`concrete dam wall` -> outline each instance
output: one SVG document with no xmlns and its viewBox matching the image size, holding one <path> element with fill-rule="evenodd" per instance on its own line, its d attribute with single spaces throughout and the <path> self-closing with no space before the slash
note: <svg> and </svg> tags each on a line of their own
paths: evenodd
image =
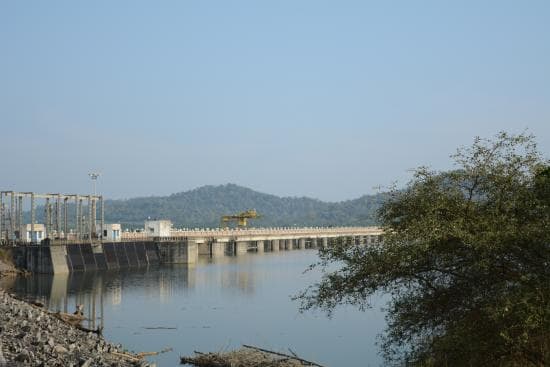
<svg viewBox="0 0 550 367">
<path fill-rule="evenodd" d="M 149 265 L 164 264 L 193 263 L 197 262 L 198 252 L 197 244 L 192 241 L 183 240 L 176 242 L 141 241 L 137 242 L 121 242 L 92 244 L 88 243 L 76 244 L 61 244 L 22 246 L 14 248 L 13 257 L 14 264 L 19 268 L 36 273 L 47 273 L 51 274 L 112 269 L 145 267 Z"/>
<path fill-rule="evenodd" d="M 252 251 L 260 253 L 266 251 L 277 252 L 281 250 L 288 250 L 312 248 L 324 248 L 336 245 L 362 245 L 367 246 L 383 242 L 382 230 L 376 228 L 364 227 L 366 228 L 336 228 L 277 230 L 264 229 L 252 230 L 190 231 L 192 235 L 185 237 L 178 236 L 137 239 L 127 239 L 121 242 L 73 243 L 45 240 L 39 244 L 17 244 L 11 247 L 6 246 L 13 258 L 13 262 L 18 268 L 37 273 L 51 273 L 49 274 L 128 268 L 136 268 L 159 264 L 182 264 L 197 263 L 199 255 L 215 257 L 228 255 L 237 256 Z"/>
</svg>

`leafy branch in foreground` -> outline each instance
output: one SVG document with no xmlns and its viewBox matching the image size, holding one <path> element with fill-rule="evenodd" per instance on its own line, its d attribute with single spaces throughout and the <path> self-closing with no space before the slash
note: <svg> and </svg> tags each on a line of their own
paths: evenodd
<svg viewBox="0 0 550 367">
<path fill-rule="evenodd" d="M 457 165 L 455 170 L 447 172 L 434 172 L 422 167 L 416 170 L 414 177 L 404 190 L 393 190 L 389 199 L 378 212 L 385 232 L 383 243 L 375 246 L 353 245 L 338 245 L 321 251 L 318 265 L 326 271 L 321 281 L 296 296 L 302 303 L 302 310 L 319 308 L 331 313 L 338 304 L 349 304 L 368 308 L 370 296 L 378 292 L 391 294 L 387 316 L 387 328 L 382 338 L 382 351 L 387 363 L 398 365 L 438 366 L 442 365 L 539 366 L 550 364 L 550 167 L 538 152 L 532 136 L 501 133 L 492 140 L 476 139 L 471 147 L 459 149 L 453 157 Z M 335 263 L 337 270 L 328 270 Z"/>
</svg>

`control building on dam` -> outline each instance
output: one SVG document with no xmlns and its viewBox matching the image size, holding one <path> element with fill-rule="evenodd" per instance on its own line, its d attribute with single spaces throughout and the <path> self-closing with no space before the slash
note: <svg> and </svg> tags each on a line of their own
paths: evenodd
<svg viewBox="0 0 550 367">
<path fill-rule="evenodd" d="M 340 243 L 369 245 L 381 241 L 383 232 L 377 227 L 316 227 L 300 228 L 292 227 L 232 229 L 193 229 L 189 230 L 173 229 L 169 220 L 145 221 L 143 232 L 121 232 L 119 224 L 105 224 L 103 196 L 23 193 L 10 191 L 0 191 L 0 243 L 5 252 L 9 253 L 18 267 L 39 273 L 61 273 L 142 267 L 157 264 L 196 263 L 199 256 L 219 257 L 224 256 L 237 256 L 250 252 L 273 252 L 325 247 Z M 43 200 L 44 223 L 36 223 L 36 200 Z M 24 199 L 30 199 L 30 223 L 24 223 Z"/>
</svg>

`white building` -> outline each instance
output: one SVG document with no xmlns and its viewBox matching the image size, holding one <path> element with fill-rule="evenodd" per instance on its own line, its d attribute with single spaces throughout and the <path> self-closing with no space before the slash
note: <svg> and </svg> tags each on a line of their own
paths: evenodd
<svg viewBox="0 0 550 367">
<path fill-rule="evenodd" d="M 169 237 L 171 233 L 172 226 L 172 222 L 169 220 L 147 220 L 144 225 L 145 231 L 149 237 Z"/>
<path fill-rule="evenodd" d="M 103 234 L 101 234 L 101 228 L 98 228 L 97 231 L 98 237 L 102 237 L 104 241 L 106 241 L 117 242 L 121 240 L 121 224 L 104 224 L 103 227 Z"/>
<path fill-rule="evenodd" d="M 34 230 L 31 234 L 31 224 L 26 224 L 25 238 L 27 242 L 31 242 L 38 243 L 43 240 L 45 239 L 45 228 L 44 224 L 39 224 L 35 223 L 34 226 Z"/>
</svg>

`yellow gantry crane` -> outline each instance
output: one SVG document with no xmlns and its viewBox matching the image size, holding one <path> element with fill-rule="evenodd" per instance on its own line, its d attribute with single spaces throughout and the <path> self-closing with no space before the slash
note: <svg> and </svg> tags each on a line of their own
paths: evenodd
<svg viewBox="0 0 550 367">
<path fill-rule="evenodd" d="M 237 214 L 231 215 L 225 215 L 221 217 L 221 228 L 227 227 L 227 223 L 235 222 L 238 227 L 246 227 L 248 223 L 248 219 L 254 219 L 262 217 L 257 213 L 255 209 L 251 209 Z"/>
</svg>

